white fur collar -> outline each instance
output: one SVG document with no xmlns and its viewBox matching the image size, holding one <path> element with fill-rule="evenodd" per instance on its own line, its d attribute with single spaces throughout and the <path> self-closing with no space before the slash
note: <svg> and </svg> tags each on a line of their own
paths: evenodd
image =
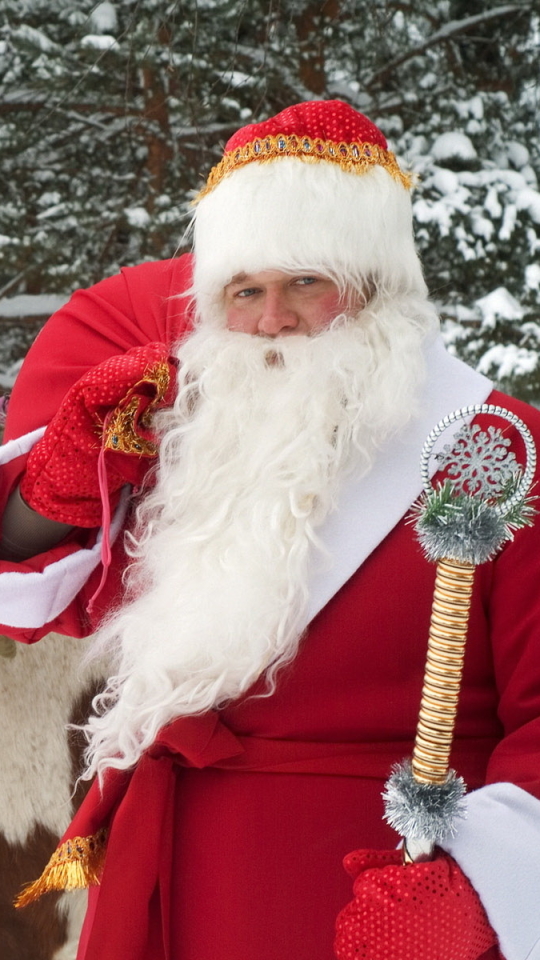
<svg viewBox="0 0 540 960">
<path fill-rule="evenodd" d="M 439 335 L 426 343 L 425 354 L 427 376 L 419 400 L 420 414 L 410 422 L 399 437 L 393 437 L 381 452 L 371 472 L 360 480 L 352 476 L 347 479 L 341 492 L 338 509 L 328 516 L 318 533 L 330 557 L 330 563 L 319 562 L 312 572 L 310 580 L 310 597 L 307 622 L 311 621 L 348 580 L 377 546 L 401 519 L 421 492 L 420 457 L 425 439 L 438 421 L 455 409 L 466 405 L 484 403 L 494 387 L 492 382 L 446 352 L 442 339 Z M 449 442 L 446 433 L 443 442 Z"/>
</svg>

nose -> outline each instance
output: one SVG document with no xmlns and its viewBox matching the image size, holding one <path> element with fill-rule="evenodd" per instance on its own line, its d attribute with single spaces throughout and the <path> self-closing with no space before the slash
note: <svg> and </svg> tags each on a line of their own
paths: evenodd
<svg viewBox="0 0 540 960">
<path fill-rule="evenodd" d="M 267 291 L 265 296 L 261 314 L 258 325 L 258 332 L 263 335 L 270 336 L 277 336 L 282 333 L 288 331 L 294 331 L 298 326 L 299 322 L 299 318 L 296 312 L 287 302 L 286 295 L 280 291 Z"/>
</svg>

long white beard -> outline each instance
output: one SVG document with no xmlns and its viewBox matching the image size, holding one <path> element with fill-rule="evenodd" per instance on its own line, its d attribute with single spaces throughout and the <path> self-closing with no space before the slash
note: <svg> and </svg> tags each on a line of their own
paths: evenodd
<svg viewBox="0 0 540 960">
<path fill-rule="evenodd" d="M 134 561 L 129 571 L 126 603 L 103 625 L 96 639 L 95 655 L 112 654 L 116 672 L 94 704 L 96 713 L 86 725 L 88 778 L 108 767 L 132 767 L 163 725 L 178 717 L 206 712 L 242 695 L 265 670 L 270 693 L 278 669 L 295 657 L 305 622 L 310 552 L 317 547 L 316 529 L 336 504 L 341 478 L 350 470 L 366 474 L 381 444 L 411 417 L 418 385 L 423 377 L 421 341 L 433 318 L 427 306 L 423 319 L 411 319 L 394 310 L 365 309 L 358 320 L 339 318 L 322 335 L 267 339 L 201 327 L 179 346 L 179 392 L 174 407 L 160 416 L 161 443 L 156 487 L 139 505 L 134 533 L 128 536 Z"/>
</svg>

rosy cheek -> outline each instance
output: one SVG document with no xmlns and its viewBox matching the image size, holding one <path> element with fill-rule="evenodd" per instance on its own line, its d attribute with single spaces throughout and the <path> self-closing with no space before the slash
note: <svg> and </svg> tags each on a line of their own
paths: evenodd
<svg viewBox="0 0 540 960">
<path fill-rule="evenodd" d="M 240 310 L 234 307 L 230 307 L 226 312 L 226 325 L 228 329 L 234 332 L 244 332 L 248 333 L 252 332 L 253 322 L 247 310 Z"/>
<path fill-rule="evenodd" d="M 338 293 L 330 293 L 321 304 L 321 316 L 323 318 L 323 325 L 330 323 L 338 315 L 343 312 L 343 306 Z"/>
<path fill-rule="evenodd" d="M 239 312 L 235 302 L 234 301 L 230 301 L 225 303 L 225 314 L 227 327 L 230 328 L 236 323 L 238 318 Z"/>
</svg>

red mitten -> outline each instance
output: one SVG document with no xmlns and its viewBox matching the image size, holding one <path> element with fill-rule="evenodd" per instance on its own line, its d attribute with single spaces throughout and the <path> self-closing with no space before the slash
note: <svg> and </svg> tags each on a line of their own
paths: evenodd
<svg viewBox="0 0 540 960">
<path fill-rule="evenodd" d="M 50 519 L 80 527 L 92 527 L 101 525 L 102 505 L 98 462 L 103 449 L 107 489 L 111 506 L 116 505 L 121 487 L 126 484 L 139 485 L 157 452 L 151 432 L 151 418 L 155 410 L 172 403 L 176 378 L 175 369 L 164 344 L 158 342 L 131 349 L 125 354 L 112 357 L 90 370 L 72 386 L 43 436 L 30 453 L 25 474 L 21 483 L 21 493 L 28 506 Z"/>
<path fill-rule="evenodd" d="M 476 960 L 498 941 L 478 896 L 467 878 L 452 858 L 440 851 L 434 861 L 402 865 L 402 851 L 359 850 L 348 855 L 344 861 L 345 868 L 355 879 L 353 889 L 355 897 L 340 913 L 336 923 L 335 956 L 341 960 Z"/>
</svg>

